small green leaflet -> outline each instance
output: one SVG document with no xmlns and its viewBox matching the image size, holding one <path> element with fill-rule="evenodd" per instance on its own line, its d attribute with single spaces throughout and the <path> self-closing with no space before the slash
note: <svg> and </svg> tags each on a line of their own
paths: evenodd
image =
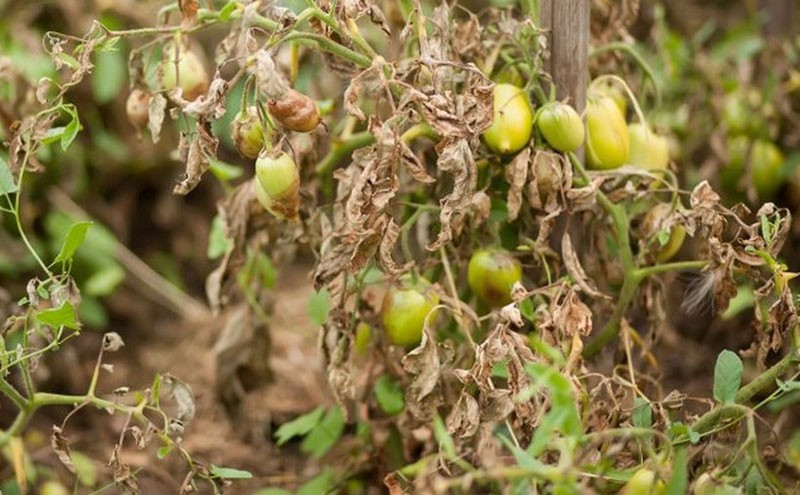
<svg viewBox="0 0 800 495">
<path fill-rule="evenodd" d="M 301 416 L 288 423 L 281 425 L 275 434 L 277 445 L 282 445 L 294 437 L 304 435 L 311 431 L 319 422 L 324 412 L 324 408 L 320 406 L 311 412 Z"/>
<path fill-rule="evenodd" d="M 715 399 L 724 404 L 731 404 L 735 402 L 735 397 L 741 384 L 743 369 L 743 365 L 741 360 L 737 354 L 728 350 L 723 350 L 719 355 L 716 362 L 714 373 L 713 395 Z"/>
<path fill-rule="evenodd" d="M 652 428 L 652 411 L 648 402 L 648 401 L 640 397 L 636 397 L 634 401 L 634 407 L 632 413 L 632 418 L 631 418 L 633 426 L 641 428 Z"/>
<path fill-rule="evenodd" d="M 330 307 L 330 298 L 327 289 L 324 289 L 318 292 L 315 292 L 310 296 L 308 306 L 308 313 L 314 324 L 320 326 L 324 324 L 327 320 Z"/>
<path fill-rule="evenodd" d="M 380 407 L 386 414 L 395 415 L 403 411 L 405 404 L 403 391 L 395 380 L 389 374 L 382 374 L 375 383 L 374 392 L 375 396 Z"/>
<path fill-rule="evenodd" d="M 72 260 L 75 252 L 85 240 L 89 228 L 93 222 L 85 221 L 81 221 L 71 225 L 66 237 L 63 245 L 59 253 L 53 262 L 54 264 L 59 262 L 66 263 Z"/>
<path fill-rule="evenodd" d="M 36 318 L 38 321 L 46 325 L 56 328 L 63 326 L 74 330 L 78 330 L 80 326 L 76 319 L 75 311 L 71 303 L 67 301 L 65 301 L 57 308 L 48 309 L 37 313 Z"/>
<path fill-rule="evenodd" d="M 331 449 L 340 439 L 344 431 L 345 423 L 344 415 L 340 407 L 335 406 L 328 410 L 322 419 L 308 434 L 301 445 L 301 450 L 305 453 L 309 454 L 317 458 L 321 457 Z"/>
<path fill-rule="evenodd" d="M 225 479 L 250 479 L 254 476 L 249 471 L 234 469 L 235 468 L 220 467 L 212 465 L 210 469 L 211 474 L 215 477 Z"/>
<path fill-rule="evenodd" d="M 16 192 L 19 189 L 15 182 L 9 166 L 4 157 L 0 156 L 0 195 L 5 195 Z"/>
</svg>

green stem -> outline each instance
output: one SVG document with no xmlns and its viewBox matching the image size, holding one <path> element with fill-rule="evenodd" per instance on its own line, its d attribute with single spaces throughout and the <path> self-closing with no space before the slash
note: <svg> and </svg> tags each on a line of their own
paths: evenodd
<svg viewBox="0 0 800 495">
<path fill-rule="evenodd" d="M 335 42 L 321 35 L 304 32 L 293 32 L 282 38 L 280 42 L 296 41 L 300 44 L 309 44 L 312 46 L 317 46 L 329 52 L 353 63 L 363 68 L 368 68 L 372 65 L 372 61 L 368 56 L 358 53 Z"/>
<path fill-rule="evenodd" d="M 337 141 L 333 142 L 328 153 L 319 163 L 316 168 L 316 174 L 319 176 L 325 176 L 331 173 L 336 165 L 351 153 L 357 149 L 373 144 L 375 141 L 375 136 L 368 131 L 364 131 L 353 135 L 345 140 Z"/>
<path fill-rule="evenodd" d="M 683 261 L 660 264 L 647 267 L 638 268 L 635 272 L 636 277 L 642 280 L 653 275 L 671 271 L 675 271 L 697 269 L 702 269 L 708 265 L 708 261 L 704 260 L 691 260 L 687 261 Z"/>
<path fill-rule="evenodd" d="M 629 55 L 644 72 L 651 83 L 655 92 L 657 105 L 660 104 L 661 98 L 660 92 L 655 75 L 654 71 L 637 50 L 630 44 L 623 42 L 611 42 L 596 48 L 591 51 L 589 55 L 591 57 L 610 51 L 621 51 Z"/>
<path fill-rule="evenodd" d="M 24 411 L 28 406 L 26 398 L 18 391 L 7 381 L 2 377 L 0 377 L 0 392 L 11 400 L 20 411 Z"/>
</svg>

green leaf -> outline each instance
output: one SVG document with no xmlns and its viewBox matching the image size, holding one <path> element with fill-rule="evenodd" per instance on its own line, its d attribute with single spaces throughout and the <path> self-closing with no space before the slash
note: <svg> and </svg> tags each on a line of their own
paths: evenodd
<svg viewBox="0 0 800 495">
<path fill-rule="evenodd" d="M 125 271 L 120 265 L 114 264 L 109 264 L 93 274 L 84 282 L 83 289 L 86 295 L 101 297 L 111 294 L 124 280 L 126 275 Z"/>
<path fill-rule="evenodd" d="M 242 167 L 228 163 L 218 159 L 212 158 L 209 161 L 211 171 L 221 182 L 229 182 L 242 176 L 244 172 Z"/>
<path fill-rule="evenodd" d="M 173 450 L 172 446 L 168 445 L 167 445 L 160 447 L 157 452 L 157 455 L 158 459 L 162 459 L 166 457 Z"/>
<path fill-rule="evenodd" d="M 649 402 L 643 398 L 637 396 L 634 401 L 634 407 L 632 413 L 632 422 L 633 426 L 641 428 L 652 428 L 652 411 Z"/>
<path fill-rule="evenodd" d="M 284 444 L 289 440 L 297 436 L 305 435 L 313 429 L 320 421 L 325 409 L 321 406 L 311 412 L 301 416 L 291 421 L 280 426 L 275 434 L 276 441 L 279 446 Z"/>
<path fill-rule="evenodd" d="M 397 382 L 389 374 L 383 374 L 377 380 L 375 384 L 374 391 L 375 396 L 380 407 L 386 414 L 393 415 L 399 414 L 403 411 L 405 404 L 403 391 Z"/>
<path fill-rule="evenodd" d="M 75 330 L 79 329 L 80 325 L 76 320 L 75 311 L 71 303 L 67 301 L 65 301 L 57 308 L 48 309 L 37 313 L 36 317 L 39 322 L 56 328 L 63 326 Z"/>
<path fill-rule="evenodd" d="M 330 468 L 326 468 L 323 472 L 303 485 L 297 490 L 296 495 L 325 495 L 331 491 L 333 483 L 334 473 Z"/>
<path fill-rule="evenodd" d="M 211 465 L 210 471 L 213 476 L 218 478 L 227 479 L 250 479 L 254 476 L 249 471 Z"/>
<path fill-rule="evenodd" d="M 681 449 L 676 450 L 675 458 L 672 467 L 672 473 L 665 487 L 664 495 L 683 495 L 687 494 L 688 482 L 687 455 L 686 449 Z"/>
<path fill-rule="evenodd" d="M 94 69 L 92 73 L 91 84 L 95 101 L 99 104 L 105 104 L 110 102 L 117 98 L 125 83 L 127 74 L 127 64 L 125 55 L 123 51 L 118 49 L 110 50 L 95 52 Z"/>
<path fill-rule="evenodd" d="M 92 459 L 80 452 L 72 451 L 70 454 L 78 479 L 83 486 L 92 487 L 96 485 L 98 477 L 98 471 Z"/>
<path fill-rule="evenodd" d="M 336 406 L 330 408 L 320 422 L 308 434 L 301 445 L 301 451 L 317 458 L 321 457 L 331 449 L 340 439 L 344 431 L 345 423 L 344 415 L 340 407 Z"/>
<path fill-rule="evenodd" d="M 5 195 L 16 192 L 19 189 L 15 182 L 9 166 L 4 157 L 0 156 L 0 195 Z"/>
<path fill-rule="evenodd" d="M 231 245 L 231 241 L 225 236 L 225 226 L 224 221 L 221 215 L 217 213 L 212 220 L 209 234 L 209 238 L 207 250 L 207 255 L 209 259 L 216 259 L 225 253 Z"/>
<path fill-rule="evenodd" d="M 724 320 L 730 320 L 743 311 L 753 307 L 755 303 L 755 296 L 753 288 L 749 286 L 739 286 L 737 289 L 737 294 L 730 301 L 726 310 L 720 317 Z"/>
<path fill-rule="evenodd" d="M 75 252 L 83 243 L 86 237 L 89 228 L 93 222 L 83 221 L 81 222 L 77 222 L 71 225 L 59 253 L 53 262 L 54 264 L 59 262 L 66 263 L 72 260 Z"/>
<path fill-rule="evenodd" d="M 743 365 L 741 360 L 737 354 L 728 350 L 723 350 L 719 355 L 716 362 L 714 373 L 713 395 L 715 399 L 724 404 L 730 404 L 734 403 L 736 394 L 741 384 L 743 369 Z"/>
<path fill-rule="evenodd" d="M 73 113 L 71 121 L 67 125 L 64 129 L 64 132 L 60 136 L 60 142 L 62 150 L 67 150 L 72 143 L 76 137 L 78 133 L 82 128 L 77 113 Z"/>
<path fill-rule="evenodd" d="M 327 320 L 331 304 L 329 294 L 326 288 L 318 292 L 315 292 L 310 296 L 308 306 L 308 313 L 312 321 L 318 326 L 323 325 Z"/>
</svg>

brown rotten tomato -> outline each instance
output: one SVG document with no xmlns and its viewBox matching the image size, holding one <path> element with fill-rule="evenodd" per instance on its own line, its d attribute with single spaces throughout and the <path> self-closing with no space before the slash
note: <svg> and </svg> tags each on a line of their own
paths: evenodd
<svg viewBox="0 0 800 495">
<path fill-rule="evenodd" d="M 253 185 L 255 196 L 265 209 L 277 217 L 283 219 L 294 221 L 298 221 L 299 199 L 299 184 L 300 180 L 298 168 L 291 156 L 284 152 L 263 152 L 256 162 L 256 175 Z"/>
<path fill-rule="evenodd" d="M 415 346 L 421 341 L 426 319 L 435 317 L 435 308 L 439 303 L 439 298 L 428 281 L 420 278 L 415 285 L 410 279 L 402 281 L 396 286 L 391 287 L 384 297 L 381 313 L 384 330 L 388 339 L 392 344 L 405 347 Z"/>
<path fill-rule="evenodd" d="M 483 138 L 488 147 L 493 151 L 500 154 L 509 154 L 517 152 L 527 145 L 532 134 L 533 114 L 530 102 L 526 93 L 522 88 L 509 84 L 502 83 L 494 85 L 493 92 L 493 118 L 492 125 L 483 133 Z"/>
<path fill-rule="evenodd" d="M 167 45 L 164 50 L 160 73 L 160 80 L 161 86 L 166 92 L 180 87 L 184 99 L 193 101 L 206 92 L 210 83 L 208 73 L 200 57 L 184 42 L 178 41 Z"/>
<path fill-rule="evenodd" d="M 585 135 L 584 125 L 579 114 L 570 105 L 560 102 L 554 102 L 546 105 L 539 111 L 536 123 L 539 130 L 553 149 L 563 152 L 572 152 L 579 148 L 583 143 Z"/>
<path fill-rule="evenodd" d="M 515 283 L 520 282 L 522 277 L 522 269 L 519 261 L 506 251 L 498 249 L 491 250 L 478 250 L 472 256 L 468 265 L 468 284 L 475 295 L 483 302 L 493 307 L 500 307 L 512 302 L 511 291 Z"/>
<path fill-rule="evenodd" d="M 319 110 L 313 99 L 308 96 L 293 89 L 289 89 L 287 93 L 279 99 L 270 99 L 268 102 L 268 109 L 271 115 L 284 127 L 290 130 L 298 132 L 311 132 L 318 126 L 321 120 Z"/>
<path fill-rule="evenodd" d="M 629 140 L 627 124 L 617 105 L 611 97 L 600 93 L 593 93 L 588 96 L 586 118 L 587 137 L 586 142 L 586 154 L 588 166 L 593 169 L 602 170 L 614 169 L 626 163 L 629 157 Z"/>
<path fill-rule="evenodd" d="M 135 87 L 130 93 L 126 102 L 126 112 L 128 119 L 135 127 L 140 128 L 146 126 L 149 120 L 149 107 L 151 96 L 149 92 Z"/>
</svg>

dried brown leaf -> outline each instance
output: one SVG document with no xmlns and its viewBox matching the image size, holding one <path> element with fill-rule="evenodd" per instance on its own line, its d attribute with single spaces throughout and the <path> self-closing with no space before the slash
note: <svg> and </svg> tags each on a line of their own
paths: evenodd
<svg viewBox="0 0 800 495">
<path fill-rule="evenodd" d="M 441 200 L 440 223 L 440 229 L 437 239 L 426 249 L 433 251 L 438 249 L 445 244 L 451 241 L 461 218 L 470 209 L 477 184 L 477 170 L 471 150 L 466 139 L 461 139 L 448 144 L 441 150 L 437 162 L 437 168 L 441 171 L 452 175 L 454 183 L 452 191 Z"/>
<path fill-rule="evenodd" d="M 531 149 L 528 147 L 516 155 L 506 167 L 504 172 L 505 178 L 509 185 L 507 200 L 508 220 L 512 221 L 516 220 L 519 214 L 522 203 L 522 192 L 527 180 Z"/>
</svg>

